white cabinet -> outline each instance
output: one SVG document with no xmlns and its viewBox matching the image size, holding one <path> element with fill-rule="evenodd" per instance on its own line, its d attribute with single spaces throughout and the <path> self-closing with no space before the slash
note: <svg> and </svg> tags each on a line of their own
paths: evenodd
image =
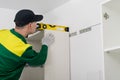
<svg viewBox="0 0 120 80">
<path fill-rule="evenodd" d="M 107 2 L 103 4 L 102 5 L 102 18 L 103 34 L 103 39 L 104 55 L 104 59 L 105 75 L 105 80 L 120 80 L 120 35 L 119 37 L 120 33 L 120 4 L 119 6 L 120 0 L 112 0 Z"/>
<path fill-rule="evenodd" d="M 22 75 L 20 80 L 70 80 L 70 73 L 69 69 L 70 71 L 69 65 L 70 67 L 69 62 L 70 64 L 69 59 L 69 32 L 54 31 L 52 30 L 46 30 L 43 32 L 38 32 L 37 34 L 33 35 L 27 39 L 28 43 L 30 43 L 34 46 L 32 47 L 37 51 L 39 51 L 41 43 L 41 40 L 44 35 L 46 35 L 46 33 L 53 33 L 55 37 L 55 41 L 54 44 L 53 44 L 49 47 L 47 60 L 43 68 L 39 67 L 25 67 L 25 68 Z"/>
<path fill-rule="evenodd" d="M 102 50 L 101 31 L 101 27 L 100 25 L 96 25 L 98 26 L 90 27 L 90 30 L 87 32 L 82 33 L 82 32 L 75 36 L 71 37 L 70 42 L 71 40 L 71 47 L 70 45 L 71 49 L 71 80 L 103 80 L 103 57 Z M 84 29 L 83 30 L 81 29 L 80 31 L 83 31 Z"/>
</svg>

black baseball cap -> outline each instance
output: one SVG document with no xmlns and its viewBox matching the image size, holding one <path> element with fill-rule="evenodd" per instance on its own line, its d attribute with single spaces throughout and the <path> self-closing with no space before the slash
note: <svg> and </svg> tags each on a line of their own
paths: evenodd
<svg viewBox="0 0 120 80">
<path fill-rule="evenodd" d="M 19 11 L 16 13 L 16 15 L 14 21 L 16 25 L 16 26 L 21 27 L 28 24 L 28 23 L 33 22 L 41 21 L 43 19 L 43 15 L 39 15 L 33 14 L 35 13 L 31 10 L 27 9 L 23 9 Z"/>
</svg>

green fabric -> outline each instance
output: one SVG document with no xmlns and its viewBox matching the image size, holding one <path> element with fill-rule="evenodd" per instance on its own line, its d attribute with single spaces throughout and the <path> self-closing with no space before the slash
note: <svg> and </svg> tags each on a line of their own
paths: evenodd
<svg viewBox="0 0 120 80">
<path fill-rule="evenodd" d="M 0 35 L 1 39 L 0 37 L 0 43 L 3 45 L 5 45 L 3 46 L 14 54 L 20 57 L 21 57 L 28 47 L 32 46 L 31 45 L 24 42 L 18 37 L 15 36 L 17 35 L 12 35 L 14 34 L 9 31 L 11 30 L 0 30 Z M 4 35 L 3 36 L 3 34 L 4 34 Z M 12 46 L 11 47 L 11 45 L 12 45 Z"/>
<path fill-rule="evenodd" d="M 25 65 L 27 63 L 31 66 L 38 66 L 44 64 L 46 60 L 47 56 L 48 47 L 46 45 L 42 45 L 41 50 L 38 52 L 34 51 L 32 48 L 32 46 L 27 48 L 27 49 L 23 54 L 21 57 L 17 56 L 4 47 L 4 45 L 0 44 L 0 80 L 19 80 L 20 76 Z M 25 44 L 27 43 L 24 37 L 18 33 L 14 31 L 16 30 L 13 29 L 9 31 L 14 34 L 12 35 L 17 35 L 15 36 L 21 39 L 21 42 L 22 40 Z"/>
<path fill-rule="evenodd" d="M 31 47 L 30 46 L 22 56 L 22 59 L 26 62 L 31 66 L 38 66 L 44 64 L 46 60 L 47 56 L 48 47 L 46 45 L 42 45 L 42 47 L 39 53 L 38 53 L 31 49 L 33 48 Z"/>
<path fill-rule="evenodd" d="M 13 29 L 11 29 L 10 32 L 12 33 L 22 40 L 23 42 L 27 43 L 25 39 L 22 35 L 18 33 Z"/>
<path fill-rule="evenodd" d="M 5 49 L 0 43 L 0 80 L 18 80 L 18 78 L 19 78 L 23 68 L 25 66 L 25 62 L 19 62 L 21 61 L 20 57 L 18 57 L 7 50 L 6 51 L 6 47 Z"/>
</svg>

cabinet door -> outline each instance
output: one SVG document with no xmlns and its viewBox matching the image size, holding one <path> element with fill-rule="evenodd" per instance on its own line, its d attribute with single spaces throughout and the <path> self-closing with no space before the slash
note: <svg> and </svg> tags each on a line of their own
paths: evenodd
<svg viewBox="0 0 120 80">
<path fill-rule="evenodd" d="M 54 34 L 55 38 L 55 42 L 49 47 L 47 60 L 43 68 L 37 67 L 29 67 L 29 66 L 25 68 L 22 75 L 20 80 L 70 80 L 69 63 L 69 33 L 67 32 L 54 31 L 50 30 L 46 30 L 42 33 L 38 33 L 38 34 L 33 36 L 28 39 L 28 42 L 32 44 L 34 49 L 37 51 L 41 48 L 40 47 L 41 42 L 40 42 L 43 36 L 47 34 L 45 33 L 50 33 Z"/>
<path fill-rule="evenodd" d="M 53 33 L 55 37 L 55 41 L 54 44 L 49 47 L 49 49 L 47 61 L 44 67 L 44 80 L 70 80 L 69 64 L 69 33 L 67 32 L 53 31 L 47 30 L 46 29 L 45 34 L 48 33 Z"/>
<path fill-rule="evenodd" d="M 71 51 L 70 49 L 71 53 L 71 80 L 103 80 L 103 59 L 102 44 L 101 29 L 100 25 L 92 27 L 91 26 L 91 31 L 83 33 L 78 33 L 79 35 L 74 36 L 70 38 L 71 46 Z"/>
</svg>

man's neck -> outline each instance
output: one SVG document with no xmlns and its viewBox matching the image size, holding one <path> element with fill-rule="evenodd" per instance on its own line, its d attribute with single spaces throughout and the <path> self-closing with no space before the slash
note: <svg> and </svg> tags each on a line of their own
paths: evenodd
<svg viewBox="0 0 120 80">
<path fill-rule="evenodd" d="M 26 38 L 28 36 L 27 32 L 28 31 L 24 28 L 15 27 L 15 31 L 22 35 L 22 36 Z"/>
</svg>

